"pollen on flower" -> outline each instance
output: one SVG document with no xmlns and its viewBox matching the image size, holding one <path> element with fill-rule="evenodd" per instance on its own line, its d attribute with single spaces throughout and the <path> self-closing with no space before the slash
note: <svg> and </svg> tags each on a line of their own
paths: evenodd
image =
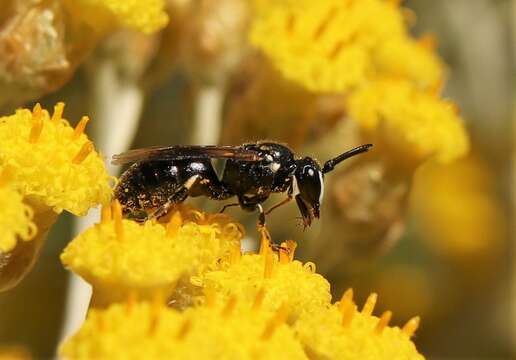
<svg viewBox="0 0 516 360">
<path fill-rule="evenodd" d="M 77 134 L 67 121 L 61 118 L 64 104 L 60 103 L 56 107 L 52 117 L 37 104 L 32 112 L 26 109 L 17 110 L 15 114 L 10 116 L 0 117 L 0 166 L 8 165 L 13 169 L 14 177 L 14 182 L 24 196 L 29 196 L 39 203 L 53 209 L 57 213 L 66 210 L 76 215 L 84 215 L 88 209 L 100 203 L 108 203 L 111 193 L 111 189 L 109 185 L 110 178 L 106 171 L 103 160 L 85 134 Z"/>
<path fill-rule="evenodd" d="M 192 222 L 179 223 L 173 234 L 170 234 L 170 225 L 150 222 L 141 225 L 133 221 L 122 219 L 120 204 L 114 200 L 110 210 L 103 209 L 100 223 L 82 233 L 67 246 L 61 256 L 63 264 L 92 284 L 94 289 L 93 298 L 95 306 L 104 306 L 112 302 L 125 300 L 130 292 L 136 290 L 142 299 L 147 298 L 157 289 L 163 291 L 166 298 L 172 294 L 178 281 L 185 277 L 197 275 L 209 269 L 217 268 L 221 259 L 228 257 L 232 249 L 239 245 L 242 234 L 233 231 L 231 227 L 215 222 L 202 225 Z"/>
<path fill-rule="evenodd" d="M 469 140 L 462 119 L 456 112 L 453 105 L 440 99 L 434 94 L 422 91 L 408 80 L 388 78 L 382 78 L 373 82 L 350 95 L 348 101 L 348 108 L 351 118 L 358 122 L 364 130 L 372 136 L 377 143 L 388 147 L 392 151 L 420 161 L 433 157 L 440 162 L 447 163 L 463 156 L 469 151 Z"/>
<path fill-rule="evenodd" d="M 317 1 L 304 0 L 296 2 L 289 1 L 271 2 L 259 2 L 257 15 L 251 26 L 250 39 L 251 43 L 263 51 L 285 77 L 315 92 L 342 92 L 362 83 L 373 69 L 372 52 L 378 45 L 387 40 L 404 36 L 406 32 L 403 13 L 399 8 L 381 0 L 329 0 Z"/>
<path fill-rule="evenodd" d="M 280 356 L 290 359 L 307 359 L 302 347 L 294 335 L 293 331 L 284 322 L 284 312 L 279 312 L 272 315 L 268 312 L 239 307 L 234 308 L 230 314 L 223 314 L 220 307 L 194 307 L 181 312 L 165 307 L 159 309 L 159 323 L 156 323 L 156 314 L 153 310 L 153 305 L 146 302 L 136 303 L 130 314 L 126 311 L 123 304 L 115 304 L 104 310 L 91 310 L 81 329 L 61 346 L 60 353 L 64 358 L 71 360 L 98 358 L 120 359 L 125 358 L 197 358 L 201 359 L 214 358 L 255 358 L 266 359 Z M 98 323 L 104 324 L 100 333 Z M 263 340 L 263 333 L 268 334 Z M 147 330 L 153 328 L 152 334 Z M 220 305 L 227 308 L 226 304 Z"/>
<path fill-rule="evenodd" d="M 6 176 L 4 170 L 0 174 L 0 253 L 5 253 L 11 251 L 16 245 L 18 241 L 29 241 L 33 239 L 37 231 L 37 227 L 33 222 L 33 210 L 23 202 L 23 195 L 12 187 L 8 180 L 4 182 L 2 178 Z"/>
<path fill-rule="evenodd" d="M 367 312 L 359 312 L 348 293 L 343 296 L 340 304 L 336 304 L 312 314 L 304 313 L 293 326 L 297 336 L 309 353 L 318 358 L 345 359 L 399 359 L 397 358 L 420 360 L 425 359 L 418 352 L 415 346 L 407 335 L 410 331 L 406 331 L 394 326 L 388 326 L 392 315 L 391 311 L 387 311 L 379 318 Z M 410 324 L 416 321 L 410 320 Z"/>
<path fill-rule="evenodd" d="M 65 3 L 69 8 L 74 16 L 81 19 L 93 28 L 99 32 L 107 31 L 115 27 L 122 27 L 147 33 L 152 33 L 164 27 L 168 21 L 168 16 L 164 10 L 165 6 L 164 0 L 151 0 L 143 2 L 138 0 L 65 0 Z"/>
</svg>

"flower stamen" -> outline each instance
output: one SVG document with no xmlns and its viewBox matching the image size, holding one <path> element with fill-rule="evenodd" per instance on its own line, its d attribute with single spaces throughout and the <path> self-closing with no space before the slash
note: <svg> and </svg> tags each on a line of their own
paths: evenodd
<svg viewBox="0 0 516 360">
<path fill-rule="evenodd" d="M 367 315 L 372 315 L 374 308 L 376 304 L 378 295 L 375 293 L 371 293 L 367 299 L 362 309 L 362 314 Z"/>
<path fill-rule="evenodd" d="M 72 139 L 75 140 L 76 140 L 83 134 L 86 127 L 90 119 L 88 116 L 83 116 L 75 128 L 74 131 Z"/>
<path fill-rule="evenodd" d="M 88 140 L 81 148 L 72 161 L 73 164 L 78 165 L 82 163 L 88 156 L 90 153 L 94 151 L 94 145 L 89 141 Z"/>
<path fill-rule="evenodd" d="M 295 25 L 296 21 L 296 18 L 294 14 L 289 14 L 287 18 L 286 28 L 288 33 L 292 33 L 294 30 Z"/>
<path fill-rule="evenodd" d="M 35 144 L 38 140 L 41 134 L 43 127 L 43 115 L 41 106 L 38 102 L 34 107 L 32 113 L 32 125 L 29 137 L 29 141 L 31 144 Z"/>
<path fill-rule="evenodd" d="M 340 304 L 340 310 L 342 315 L 341 324 L 344 328 L 350 325 L 353 319 L 355 311 L 355 306 L 351 298 L 348 297 L 344 298 L 343 296 L 343 299 Z"/>
<path fill-rule="evenodd" d="M 269 322 L 263 332 L 261 339 L 265 341 L 270 339 L 274 334 L 274 333 L 278 327 L 285 323 L 288 317 L 289 311 L 287 305 L 284 303 L 279 307 L 274 316 Z"/>
<path fill-rule="evenodd" d="M 338 9 L 334 8 L 332 8 L 328 13 L 325 18 L 319 25 L 313 35 L 313 39 L 316 40 L 320 38 L 323 34 L 331 22 L 335 17 L 337 13 Z"/>
<path fill-rule="evenodd" d="M 388 325 L 392 317 L 392 312 L 390 311 L 385 311 L 381 316 L 375 328 L 375 333 L 379 335 L 381 335 L 383 331 Z"/>
<path fill-rule="evenodd" d="M 185 319 L 179 328 L 177 333 L 176 336 L 176 340 L 180 341 L 183 340 L 190 331 L 192 327 L 192 323 L 191 319 L 187 319 L 189 318 Z"/>
<path fill-rule="evenodd" d="M 254 300 L 252 307 L 253 310 L 258 310 L 261 306 L 265 297 L 265 289 L 262 287 L 257 293 Z"/>
<path fill-rule="evenodd" d="M 274 254 L 271 252 L 269 252 L 264 255 L 265 256 L 264 273 L 264 278 L 267 279 L 271 278 L 273 274 L 274 266 Z"/>
<path fill-rule="evenodd" d="M 102 224 L 106 224 L 112 220 L 112 216 L 111 207 L 110 205 L 103 205 L 101 211 L 101 222 Z"/>
<path fill-rule="evenodd" d="M 51 122 L 54 122 L 52 123 L 57 124 L 62 118 L 62 116 L 64 109 L 65 104 L 62 102 L 58 102 L 54 107 L 54 111 L 52 116 L 51 118 Z"/>
<path fill-rule="evenodd" d="M 112 215 L 114 222 L 114 226 L 116 235 L 119 240 L 124 240 L 124 231 L 122 221 L 122 211 L 120 202 L 118 200 L 114 200 L 112 204 Z"/>
<path fill-rule="evenodd" d="M 232 295 L 229 299 L 221 314 L 223 318 L 228 318 L 233 312 L 236 306 L 237 302 L 237 297 L 234 295 Z"/>
<path fill-rule="evenodd" d="M 420 317 L 416 316 L 407 321 L 407 323 L 403 326 L 402 331 L 403 333 L 409 337 L 409 338 L 413 336 L 418 328 L 420 323 Z"/>
</svg>

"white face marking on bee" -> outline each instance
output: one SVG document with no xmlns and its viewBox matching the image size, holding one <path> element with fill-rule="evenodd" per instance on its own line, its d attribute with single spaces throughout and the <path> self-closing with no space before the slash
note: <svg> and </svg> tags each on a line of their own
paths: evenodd
<svg viewBox="0 0 516 360">
<path fill-rule="evenodd" d="M 190 189 L 194 184 L 199 177 L 199 175 L 195 175 L 191 177 L 184 183 L 184 187 L 187 189 Z"/>
<path fill-rule="evenodd" d="M 271 169 L 273 173 L 275 173 L 280 169 L 281 165 L 278 163 L 274 162 L 267 166 Z"/>
<path fill-rule="evenodd" d="M 314 172 L 313 169 L 309 168 L 308 171 L 308 175 L 310 176 L 314 176 Z"/>
<path fill-rule="evenodd" d="M 321 187 L 319 199 L 319 204 L 322 205 L 323 196 L 324 192 L 324 186 L 323 175 L 321 171 L 318 171 L 318 173 L 320 181 L 320 187 Z"/>
</svg>

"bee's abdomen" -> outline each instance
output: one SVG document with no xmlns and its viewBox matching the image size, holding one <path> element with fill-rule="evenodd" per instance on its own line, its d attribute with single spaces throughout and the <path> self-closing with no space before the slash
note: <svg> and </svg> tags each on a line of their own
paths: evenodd
<svg viewBox="0 0 516 360">
<path fill-rule="evenodd" d="M 157 161 L 155 162 L 146 162 L 134 164 L 123 173 L 114 192 L 115 198 L 119 200 L 124 210 L 124 213 L 128 213 L 141 210 L 158 207 L 164 204 L 168 199 L 177 189 L 181 187 L 181 182 L 176 173 L 170 171 L 170 163 Z"/>
</svg>

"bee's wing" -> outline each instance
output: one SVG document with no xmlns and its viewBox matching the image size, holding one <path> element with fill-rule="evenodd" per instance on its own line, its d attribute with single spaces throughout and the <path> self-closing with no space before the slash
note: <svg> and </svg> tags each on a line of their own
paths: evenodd
<svg viewBox="0 0 516 360">
<path fill-rule="evenodd" d="M 199 146 L 172 146 L 162 147 L 158 146 L 139 149 L 135 149 L 119 154 L 113 156 L 112 164 L 117 165 L 121 165 L 144 161 L 165 161 L 176 160 L 199 159 L 236 159 L 246 161 L 259 161 L 261 159 L 257 152 L 245 149 L 240 146 L 217 146 L 213 145 Z"/>
</svg>

